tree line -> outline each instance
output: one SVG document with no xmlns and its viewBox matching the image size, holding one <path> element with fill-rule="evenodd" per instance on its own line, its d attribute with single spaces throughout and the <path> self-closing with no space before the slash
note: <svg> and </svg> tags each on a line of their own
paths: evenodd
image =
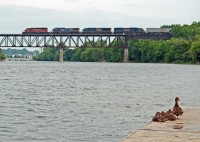
<svg viewBox="0 0 200 142">
<path fill-rule="evenodd" d="M 132 41 L 130 44 L 129 53 L 129 57 L 130 61 L 135 62 L 148 63 L 146 62 L 157 63 L 200 63 L 200 22 L 194 22 L 190 25 L 169 25 L 171 26 L 165 25 L 161 27 L 170 27 L 173 38 L 165 41 L 161 40 L 148 40 Z"/>
<path fill-rule="evenodd" d="M 21 49 L 22 50 L 18 49 L 13 49 L 9 48 L 7 49 L 3 49 L 3 53 L 10 56 L 11 57 L 13 55 L 19 55 L 20 54 L 24 56 L 27 55 L 38 55 L 39 53 L 39 51 L 37 50 L 33 51 L 29 51 L 25 48 Z"/>
<path fill-rule="evenodd" d="M 122 62 L 123 60 L 123 49 L 119 48 L 82 48 L 72 49 L 64 48 L 64 50 L 63 57 L 64 61 L 70 61 L 89 62 Z M 45 48 L 44 51 L 37 56 L 36 56 L 35 60 L 40 61 L 58 61 L 59 59 L 59 52 L 58 48 L 52 47 L 50 48 Z"/>
</svg>

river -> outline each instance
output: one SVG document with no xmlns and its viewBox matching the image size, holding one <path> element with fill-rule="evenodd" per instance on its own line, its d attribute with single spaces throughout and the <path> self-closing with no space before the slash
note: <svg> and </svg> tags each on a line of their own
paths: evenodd
<svg viewBox="0 0 200 142">
<path fill-rule="evenodd" d="M 0 141 L 5 142 L 28 142 L 26 141 L 36 142 L 117 142 L 125 136 L 129 132 L 137 129 L 151 121 L 152 116 L 158 111 L 167 110 L 173 107 L 175 97 L 179 95 L 181 107 L 200 107 L 200 65 L 157 64 L 115 63 L 90 63 L 68 62 L 61 63 L 57 62 L 37 62 L 31 61 L 27 62 L 19 61 L 8 61 L 0 63 Z"/>
</svg>

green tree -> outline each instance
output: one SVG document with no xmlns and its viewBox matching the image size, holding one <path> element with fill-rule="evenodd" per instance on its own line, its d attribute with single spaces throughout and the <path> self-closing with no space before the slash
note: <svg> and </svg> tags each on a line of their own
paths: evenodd
<svg viewBox="0 0 200 142">
<path fill-rule="evenodd" d="M 141 49 L 141 62 L 145 63 L 148 62 L 152 62 L 153 58 L 153 49 L 152 42 L 149 40 L 143 40 L 142 43 L 143 41 L 142 45 L 143 45 Z"/>
<path fill-rule="evenodd" d="M 79 48 L 75 49 L 73 54 L 71 58 L 71 61 L 82 61 L 81 58 L 81 53 L 86 49 L 84 48 Z"/>
<path fill-rule="evenodd" d="M 175 62 L 179 63 L 188 61 L 188 59 L 191 59 L 191 55 L 189 53 L 191 52 L 187 52 L 190 50 L 191 43 L 187 40 L 183 39 L 174 39 L 176 38 L 166 41 L 166 46 L 168 49 L 165 55 L 165 62 L 170 62 L 168 63 Z"/>
<path fill-rule="evenodd" d="M 0 50 L 0 61 L 2 61 L 6 59 L 6 57 L 3 53 L 1 47 Z"/>
<path fill-rule="evenodd" d="M 154 41 L 153 48 L 153 62 L 157 63 L 161 63 L 164 62 L 165 54 L 167 52 L 167 48 L 165 42 L 163 41 Z"/>
<path fill-rule="evenodd" d="M 200 35 L 200 23 L 195 21 L 190 25 L 185 25 L 187 24 L 180 26 L 182 25 L 176 25 L 172 27 L 171 32 L 173 34 L 174 38 L 182 38 L 189 39 L 193 39 L 196 37 L 194 36 Z"/>
<path fill-rule="evenodd" d="M 197 36 L 196 39 L 196 41 L 192 42 L 191 49 L 189 50 L 191 50 L 193 62 L 200 62 L 200 36 Z"/>
<path fill-rule="evenodd" d="M 43 49 L 45 50 L 37 56 L 36 55 L 36 60 L 39 61 L 58 61 L 58 48 L 54 47 L 48 47 Z"/>
<path fill-rule="evenodd" d="M 64 61 L 70 61 L 74 53 L 74 50 L 73 49 L 65 48 L 64 51 L 63 55 Z"/>
<path fill-rule="evenodd" d="M 123 49 L 115 47 L 116 48 L 105 48 L 104 51 L 104 56 L 106 61 L 109 62 L 123 62 L 123 53 L 124 53 Z"/>
<path fill-rule="evenodd" d="M 130 61 L 139 62 L 141 61 L 141 45 L 139 41 L 133 41 L 130 43 L 129 50 L 129 59 Z"/>
<path fill-rule="evenodd" d="M 130 48 L 130 54 L 129 56 L 131 61 L 138 62 L 151 62 L 153 61 L 153 57 L 154 43 L 152 40 L 139 40 L 141 41 L 131 43 Z"/>
</svg>

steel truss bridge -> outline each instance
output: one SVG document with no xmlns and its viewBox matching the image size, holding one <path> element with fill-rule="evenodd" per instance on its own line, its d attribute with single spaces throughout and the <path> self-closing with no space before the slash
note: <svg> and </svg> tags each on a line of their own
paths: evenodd
<svg viewBox="0 0 200 142">
<path fill-rule="evenodd" d="M 67 48 L 88 47 L 96 48 L 94 47 L 113 47 L 114 43 L 116 47 L 123 48 L 124 48 L 124 62 L 128 62 L 128 42 L 132 40 L 148 39 L 159 40 L 166 40 L 172 38 L 171 34 L 167 33 L 151 33 L 119 34 L 88 34 L 90 33 L 86 34 L 81 33 L 77 34 L 56 34 L 49 33 L 45 34 L 0 34 L 0 47 L 59 47 L 60 49 L 60 60 L 62 63 L 63 59 L 63 48 Z"/>
</svg>

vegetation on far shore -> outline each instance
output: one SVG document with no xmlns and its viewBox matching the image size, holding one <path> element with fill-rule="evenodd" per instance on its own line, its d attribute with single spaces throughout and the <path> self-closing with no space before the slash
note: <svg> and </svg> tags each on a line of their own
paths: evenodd
<svg viewBox="0 0 200 142">
<path fill-rule="evenodd" d="M 1 47 L 0 50 L 0 61 L 2 61 L 6 59 L 5 55 L 3 53 Z"/>
<path fill-rule="evenodd" d="M 165 25 L 161 27 L 170 27 L 173 38 L 165 41 L 163 40 L 138 40 L 129 42 L 129 62 L 146 63 L 200 63 L 200 22 L 194 22 L 190 25 Z M 88 47 L 86 48 L 82 48 L 72 49 L 64 48 L 64 61 L 70 61 L 93 62 L 123 62 L 123 58 L 124 52 L 122 48 L 117 48 L 115 43 L 112 48 L 98 48 L 98 46 L 95 48 Z M 58 61 L 59 57 L 59 52 L 58 48 L 54 47 L 49 47 L 44 49 L 44 52 L 40 53 L 39 55 L 35 57 L 35 60 L 40 61 Z"/>
<path fill-rule="evenodd" d="M 39 54 L 39 51 L 37 50 L 33 51 L 29 51 L 25 48 L 21 49 L 22 50 L 18 49 L 14 49 L 8 48 L 9 49 L 4 49 L 2 50 L 4 54 L 5 54 L 7 58 L 12 58 L 14 56 L 16 58 L 18 57 L 16 56 L 22 55 L 20 56 L 25 56 L 30 55 L 35 56 Z"/>
</svg>

